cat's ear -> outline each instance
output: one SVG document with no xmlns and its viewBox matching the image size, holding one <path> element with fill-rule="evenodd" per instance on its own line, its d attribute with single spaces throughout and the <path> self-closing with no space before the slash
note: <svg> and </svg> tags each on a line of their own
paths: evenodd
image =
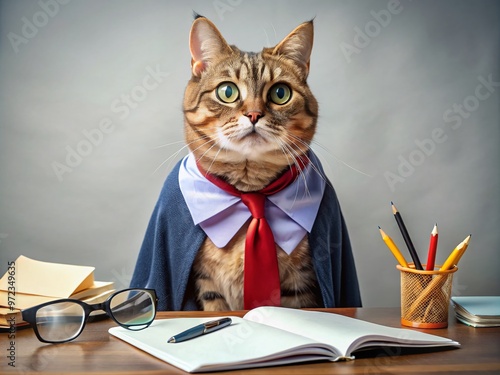
<svg viewBox="0 0 500 375">
<path fill-rule="evenodd" d="M 232 50 L 214 24 L 206 18 L 202 16 L 198 16 L 193 23 L 190 33 L 189 46 L 192 58 L 191 60 L 192 74 L 199 77 L 214 58 L 218 57 L 222 54 L 232 53 Z"/>
<path fill-rule="evenodd" d="M 309 72 L 310 60 L 313 44 L 314 32 L 313 21 L 303 23 L 297 27 L 277 45 L 274 48 L 272 53 L 278 55 L 284 55 L 293 60 L 303 69 L 306 78 Z"/>
</svg>

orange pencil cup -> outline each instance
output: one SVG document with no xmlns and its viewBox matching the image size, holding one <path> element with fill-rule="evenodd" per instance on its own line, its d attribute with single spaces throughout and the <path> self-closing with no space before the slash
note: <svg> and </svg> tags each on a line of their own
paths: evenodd
<svg viewBox="0 0 500 375">
<path fill-rule="evenodd" d="M 413 264 L 409 264 L 408 268 L 397 265 L 397 269 L 400 270 L 401 278 L 401 325 L 418 328 L 443 328 L 448 326 L 448 314 L 451 295 L 453 275 L 458 269 L 456 266 L 449 270 L 439 271 L 439 265 L 434 271 L 416 270 Z"/>
</svg>

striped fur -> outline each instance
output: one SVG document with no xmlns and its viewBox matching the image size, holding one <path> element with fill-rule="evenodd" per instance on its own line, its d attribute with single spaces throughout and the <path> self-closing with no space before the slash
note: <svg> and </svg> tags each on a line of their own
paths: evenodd
<svg viewBox="0 0 500 375">
<path fill-rule="evenodd" d="M 184 99 L 185 135 L 188 146 L 202 167 L 207 171 L 223 178 L 241 191 L 257 191 L 272 182 L 279 174 L 307 152 L 315 132 L 318 113 L 318 105 L 306 82 L 313 39 L 313 22 L 302 23 L 274 48 L 264 48 L 260 53 L 244 52 L 226 42 L 213 23 L 203 17 L 198 17 L 193 24 L 190 36 L 192 77 L 187 86 Z M 224 249 L 217 248 L 208 238 L 198 253 L 193 268 L 193 275 L 201 307 L 206 310 L 231 310 L 243 308 L 243 267 L 246 224 Z M 318 305 L 317 284 L 309 253 L 307 235 L 292 254 L 288 255 L 277 246 L 282 292 L 282 305 L 292 307 L 312 307 Z M 287 87 L 292 95 L 288 99 Z"/>
</svg>

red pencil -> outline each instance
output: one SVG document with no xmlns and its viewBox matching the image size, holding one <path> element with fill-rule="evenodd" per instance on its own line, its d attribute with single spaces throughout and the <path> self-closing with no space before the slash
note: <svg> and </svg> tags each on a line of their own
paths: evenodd
<svg viewBox="0 0 500 375">
<path fill-rule="evenodd" d="M 426 266 L 426 270 L 434 270 L 436 254 L 438 238 L 438 232 L 437 225 L 436 223 L 431 233 L 428 253 L 428 257 Z"/>
</svg>

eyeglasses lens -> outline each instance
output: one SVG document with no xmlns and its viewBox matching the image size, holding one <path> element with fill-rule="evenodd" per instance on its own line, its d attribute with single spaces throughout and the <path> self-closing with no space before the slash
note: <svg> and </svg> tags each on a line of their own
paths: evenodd
<svg viewBox="0 0 500 375">
<path fill-rule="evenodd" d="M 60 342 L 72 339 L 79 335 L 83 327 L 85 316 L 85 312 L 82 306 L 76 303 L 68 302 L 62 302 L 49 305 L 39 309 L 36 315 L 36 323 L 38 332 L 43 339 L 53 342 Z"/>
<path fill-rule="evenodd" d="M 118 323 L 126 326 L 130 329 L 137 330 L 145 328 L 151 323 L 155 316 L 155 303 L 150 293 L 140 290 L 128 290 L 117 294 L 110 300 L 110 308 L 111 312 Z"/>
</svg>

